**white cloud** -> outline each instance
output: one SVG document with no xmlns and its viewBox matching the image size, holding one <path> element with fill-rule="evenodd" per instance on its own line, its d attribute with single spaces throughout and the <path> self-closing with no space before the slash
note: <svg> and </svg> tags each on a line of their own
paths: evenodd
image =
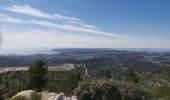
<svg viewBox="0 0 170 100">
<path fill-rule="evenodd" d="M 129 38 L 126 36 L 120 35 L 112 33 L 107 32 L 103 32 L 95 29 L 87 28 L 79 26 L 71 25 L 66 25 L 54 23 L 46 21 L 42 21 L 32 20 L 27 21 L 19 19 L 14 18 L 4 14 L 1 14 L 0 17 L 0 21 L 3 21 L 12 23 L 27 24 L 32 24 L 40 26 L 44 26 L 47 27 L 60 29 L 69 31 L 80 32 L 89 33 L 93 34 L 106 36 L 118 38 Z M 88 26 L 91 27 L 93 26 Z"/>
<path fill-rule="evenodd" d="M 64 20 L 67 21 L 75 21 L 76 22 L 80 21 L 78 18 L 66 16 L 61 14 L 51 14 L 43 12 L 40 10 L 32 7 L 28 5 L 11 5 L 11 6 L 4 8 L 3 9 L 13 12 L 24 14 L 32 16 L 40 17 L 50 19 Z"/>
<path fill-rule="evenodd" d="M 61 22 L 74 23 L 86 28 L 88 28 L 95 29 L 96 27 L 97 26 L 87 24 L 82 22 L 79 18 L 67 16 L 57 13 L 53 14 L 46 13 L 38 9 L 32 7 L 28 5 L 12 5 L 10 6 L 2 9 L 4 9 L 8 11 L 19 13 L 28 15 L 33 16 L 45 18 L 50 19 L 56 20 L 60 20 Z"/>
<path fill-rule="evenodd" d="M 10 7 L 4 8 L 6 10 L 19 13 L 28 15 L 40 17 L 44 18 L 55 19 L 55 17 L 54 16 L 47 13 L 43 13 L 43 12 L 37 9 L 35 9 L 31 7 L 28 5 L 11 5 Z"/>
<path fill-rule="evenodd" d="M 25 23 L 23 20 L 16 18 L 11 17 L 5 14 L 0 14 L 0 21 L 8 22 L 13 23 Z"/>
<path fill-rule="evenodd" d="M 71 17 L 59 14 L 54 14 L 55 18 L 59 20 L 71 21 L 75 22 L 79 22 L 80 20 L 80 19 L 73 17 Z"/>
<path fill-rule="evenodd" d="M 57 28 L 70 31 L 82 32 L 94 34 L 99 35 L 107 36 L 119 38 L 129 38 L 127 36 L 119 35 L 111 33 L 99 31 L 98 30 L 90 29 L 82 27 L 70 25 L 65 25 L 57 24 L 45 21 L 30 21 L 31 25 L 32 24 L 43 26 L 54 28 Z"/>
<path fill-rule="evenodd" d="M 93 25 L 86 24 L 82 23 L 81 26 L 85 28 L 93 29 L 97 29 L 97 27 Z"/>
</svg>

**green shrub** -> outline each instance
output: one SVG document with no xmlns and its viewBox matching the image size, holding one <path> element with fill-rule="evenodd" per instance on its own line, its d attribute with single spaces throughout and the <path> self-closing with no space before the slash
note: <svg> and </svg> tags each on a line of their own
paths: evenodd
<svg viewBox="0 0 170 100">
<path fill-rule="evenodd" d="M 99 80 L 94 81 L 94 79 L 91 83 L 90 81 L 80 83 L 78 88 L 75 91 L 75 95 L 79 97 L 77 98 L 80 100 L 121 100 L 122 96 L 121 97 L 121 93 L 118 88 L 118 87 L 113 84 L 111 84 L 107 81 Z"/>
<path fill-rule="evenodd" d="M 74 89 L 78 87 L 79 82 L 81 79 L 79 74 L 75 74 L 69 73 L 71 74 L 67 74 L 69 75 L 61 79 L 56 79 L 58 78 L 49 80 L 48 81 L 45 86 L 44 90 L 46 90 L 50 92 L 55 92 L 59 93 L 57 92 L 62 92 L 67 96 L 71 96 L 73 94 L 74 90 Z"/>
<path fill-rule="evenodd" d="M 4 100 L 4 98 L 1 94 L 0 96 L 0 100 Z"/>
<path fill-rule="evenodd" d="M 129 70 L 126 77 L 127 77 L 128 80 L 134 82 L 134 83 L 138 83 L 139 81 L 139 77 L 137 73 L 132 69 L 129 69 Z"/>
<path fill-rule="evenodd" d="M 157 88 L 153 91 L 155 91 L 155 94 L 157 98 L 163 98 L 167 100 L 170 100 L 170 87 L 166 86 L 164 86 L 162 87 Z"/>
<path fill-rule="evenodd" d="M 100 68 L 99 75 L 100 76 L 104 78 L 110 78 L 108 79 L 112 78 L 111 69 L 109 68 L 102 68 L 101 70 Z"/>
<path fill-rule="evenodd" d="M 31 95 L 32 100 L 41 100 L 42 96 L 40 94 L 36 93 L 33 92 Z"/>
<path fill-rule="evenodd" d="M 126 89 L 124 94 L 123 92 L 123 98 L 126 100 L 151 100 L 151 95 L 147 92 L 138 88 L 139 89 L 132 88 L 130 89 Z"/>
<path fill-rule="evenodd" d="M 75 90 L 75 94 L 78 98 L 80 100 L 151 100 L 152 98 L 151 94 L 145 90 L 141 87 L 140 87 L 135 84 L 131 84 L 131 82 L 116 81 L 111 79 L 110 80 L 106 79 L 96 79 L 98 80 L 93 79 L 91 80 L 89 80 L 80 82 L 79 86 Z"/>
<path fill-rule="evenodd" d="M 26 97 L 22 96 L 18 96 L 16 97 L 8 100 L 28 100 Z"/>
</svg>

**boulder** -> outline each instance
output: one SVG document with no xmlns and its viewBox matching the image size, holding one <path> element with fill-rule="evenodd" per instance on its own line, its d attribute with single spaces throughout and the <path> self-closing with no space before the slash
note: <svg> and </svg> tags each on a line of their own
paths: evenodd
<svg viewBox="0 0 170 100">
<path fill-rule="evenodd" d="M 42 100 L 77 100 L 77 97 L 76 96 L 68 97 L 64 96 L 64 92 L 63 94 L 62 92 L 58 94 L 56 93 L 49 93 L 46 91 L 42 91 L 44 92 L 38 93 L 42 95 Z M 11 98 L 15 98 L 17 96 L 23 96 L 29 99 L 30 100 L 31 100 L 31 94 L 36 91 L 30 90 L 24 90 L 26 91 L 22 91 L 20 92 Z"/>
<path fill-rule="evenodd" d="M 18 93 L 14 96 L 11 98 L 14 98 L 18 96 L 23 96 L 29 99 L 30 100 L 31 100 L 31 94 L 36 91 L 30 90 L 25 90 L 23 91 L 22 91 Z"/>
</svg>

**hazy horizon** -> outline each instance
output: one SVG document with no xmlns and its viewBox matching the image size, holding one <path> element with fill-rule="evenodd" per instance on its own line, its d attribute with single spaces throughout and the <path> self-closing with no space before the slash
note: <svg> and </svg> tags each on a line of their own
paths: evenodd
<svg viewBox="0 0 170 100">
<path fill-rule="evenodd" d="M 118 50 L 129 51 L 144 52 L 170 52 L 170 48 L 28 48 L 30 49 L 26 48 L 28 49 L 13 50 L 2 50 L 0 51 L 0 55 L 27 55 L 42 54 L 56 54 L 60 52 L 56 51 L 52 51 L 55 49 L 100 49 L 98 50 L 103 49 Z"/>
<path fill-rule="evenodd" d="M 169 5 L 170 1 L 166 0 L 162 1 L 156 0 L 143 0 L 139 1 L 133 0 L 124 0 L 120 1 L 114 0 L 109 0 L 105 1 L 101 0 L 68 0 L 56 1 L 50 0 L 46 1 L 38 0 L 0 0 L 0 17 L 1 41 L 1 51 L 11 51 L 24 50 L 28 48 L 170 48 L 170 20 Z"/>
</svg>

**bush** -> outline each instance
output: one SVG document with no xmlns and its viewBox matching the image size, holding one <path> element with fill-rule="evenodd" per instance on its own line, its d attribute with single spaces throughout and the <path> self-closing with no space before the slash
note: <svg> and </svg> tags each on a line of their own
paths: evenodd
<svg viewBox="0 0 170 100">
<path fill-rule="evenodd" d="M 16 97 L 8 100 L 28 100 L 26 97 L 22 96 L 18 96 Z"/>
<path fill-rule="evenodd" d="M 33 92 L 31 95 L 32 100 L 41 100 L 42 96 L 40 94 L 36 93 Z"/>
<path fill-rule="evenodd" d="M 152 97 L 149 92 L 145 91 L 141 86 L 141 88 L 138 86 L 137 85 L 126 82 L 126 83 L 122 81 L 117 81 L 110 79 L 111 80 L 105 79 L 96 79 L 98 80 L 92 79 L 94 80 L 89 80 L 80 82 L 79 86 L 75 90 L 75 94 L 78 98 L 80 100 L 151 100 L 152 98 Z"/>
<path fill-rule="evenodd" d="M 137 73 L 132 69 L 129 69 L 127 76 L 127 79 L 130 81 L 135 82 L 133 83 L 138 83 L 139 81 L 139 77 Z"/>
<path fill-rule="evenodd" d="M 74 90 L 74 89 L 78 87 L 79 81 L 82 79 L 79 77 L 82 77 L 78 74 L 73 73 L 75 74 L 73 74 L 71 73 L 69 74 L 63 78 L 62 79 L 58 79 L 54 77 L 52 78 L 54 79 L 49 79 L 45 86 L 45 90 L 49 91 L 50 92 L 65 92 L 63 93 L 67 96 L 71 96 L 73 94 Z"/>
<path fill-rule="evenodd" d="M 0 100 L 4 100 L 4 98 L 0 93 Z"/>
<path fill-rule="evenodd" d="M 126 89 L 124 95 L 123 93 L 123 98 L 126 100 L 151 100 L 151 95 L 147 92 L 138 88 L 139 89 L 137 89 L 131 88 L 133 89 Z"/>
<path fill-rule="evenodd" d="M 26 89 L 26 84 L 23 83 L 22 79 L 20 79 L 17 77 L 15 77 L 15 74 L 17 73 L 2 73 L 4 74 L 2 78 L 2 82 L 0 84 L 0 97 L 5 98 L 11 97 L 15 95 L 17 93 Z"/>
<path fill-rule="evenodd" d="M 103 80 L 105 81 L 101 80 L 94 80 L 96 81 L 92 80 L 94 81 L 92 82 L 89 81 L 80 83 L 79 86 L 75 91 L 75 95 L 79 97 L 77 98 L 80 100 L 121 100 L 121 93 L 118 88 L 118 87 L 113 84 L 111 84 L 107 81 Z"/>
<path fill-rule="evenodd" d="M 155 89 L 154 88 L 155 96 L 158 98 L 164 98 L 166 100 L 170 100 L 170 87 L 166 86 L 162 86 L 164 87 L 159 87 Z"/>
<path fill-rule="evenodd" d="M 104 78 L 110 78 L 108 79 L 112 78 L 111 69 L 109 68 L 102 68 L 101 70 L 100 68 L 99 75 L 100 76 Z"/>
</svg>

